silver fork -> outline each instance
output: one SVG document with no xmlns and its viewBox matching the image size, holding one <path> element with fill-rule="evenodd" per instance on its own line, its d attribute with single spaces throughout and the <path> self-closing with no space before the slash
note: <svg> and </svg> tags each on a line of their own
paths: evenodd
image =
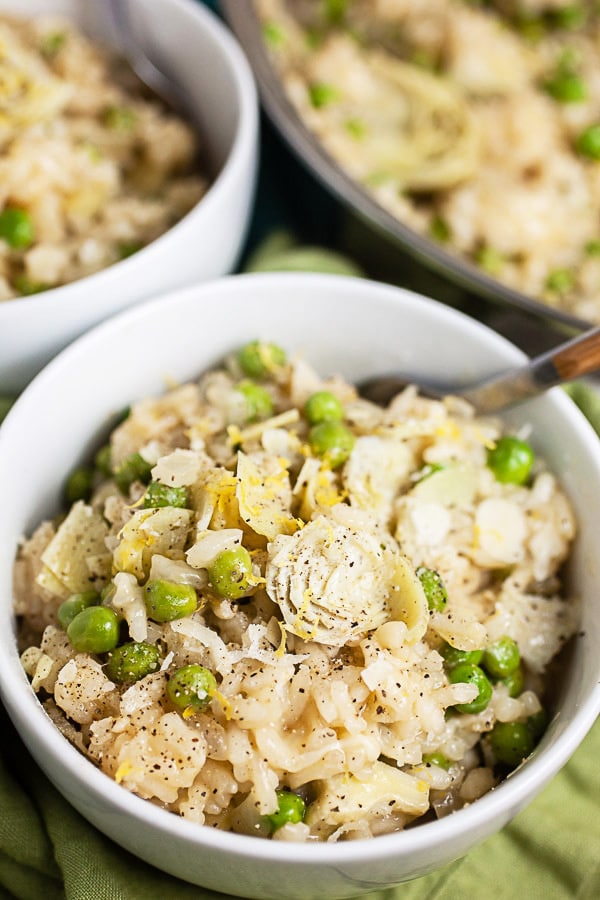
<svg viewBox="0 0 600 900">
<path fill-rule="evenodd" d="M 164 73 L 149 57 L 138 40 L 132 18 L 129 0 L 108 0 L 108 7 L 120 44 L 120 50 L 140 80 L 145 85 L 170 108 L 184 115 L 189 116 L 189 110 L 185 95 L 180 86 L 171 78 Z"/>
<path fill-rule="evenodd" d="M 522 402 L 552 387 L 592 373 L 600 369 L 600 327 L 589 330 L 518 367 L 501 374 L 474 384 L 460 385 L 455 384 L 427 383 L 406 373 L 392 373 L 367 379 L 356 386 L 362 397 L 384 406 L 408 384 L 415 384 L 424 395 L 437 398 L 450 394 L 465 398 L 481 413 L 492 413 Z"/>
</svg>

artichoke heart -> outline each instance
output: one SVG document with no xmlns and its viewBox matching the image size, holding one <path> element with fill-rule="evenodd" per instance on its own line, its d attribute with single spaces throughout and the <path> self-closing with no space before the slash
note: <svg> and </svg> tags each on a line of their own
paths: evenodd
<svg viewBox="0 0 600 900">
<path fill-rule="evenodd" d="M 137 510 L 121 530 L 119 543 L 113 552 L 113 567 L 115 572 L 121 571 L 130 573 L 140 579 L 147 578 L 153 555 L 158 554 L 174 559 L 181 559 L 193 516 L 191 510 L 170 507 Z"/>
<path fill-rule="evenodd" d="M 309 94 L 311 85 L 328 85 L 330 101 L 310 105 L 304 111 L 308 126 L 315 131 L 333 157 L 356 179 L 370 183 L 375 178 L 392 182 L 402 190 L 421 191 L 445 190 L 459 184 L 471 176 L 478 166 L 481 154 L 481 135 L 476 121 L 460 88 L 447 79 L 402 60 L 380 48 L 364 47 L 347 35 L 333 34 L 315 51 L 301 59 L 295 77 L 299 82 L 306 81 Z M 359 136 L 346 126 L 348 122 L 358 124 Z M 352 78 L 343 78 L 343 72 L 352 72 Z"/>
<path fill-rule="evenodd" d="M 382 88 L 395 89 L 404 100 L 404 115 L 396 134 L 383 132 L 375 136 L 373 147 L 373 159 L 377 161 L 379 170 L 392 172 L 405 188 L 420 191 L 447 189 L 463 181 L 472 175 L 479 161 L 480 151 L 480 138 L 475 122 L 459 89 L 449 82 L 433 74 L 379 51 L 371 51 L 370 64 L 375 75 L 382 83 Z"/>
<path fill-rule="evenodd" d="M 108 533 L 108 528 L 101 514 L 79 500 L 74 504 L 41 556 L 42 567 L 37 579 L 38 584 L 55 594 L 62 597 L 88 589 L 92 586 L 93 576 L 89 561 L 93 559 L 96 565 L 100 564 L 101 575 L 107 576 L 110 572 L 110 557 L 106 551 L 105 539 Z"/>
<path fill-rule="evenodd" d="M 354 822 L 382 811 L 388 816 L 402 814 L 409 820 L 422 815 L 427 811 L 429 804 L 429 785 L 424 781 L 378 760 L 374 765 L 366 780 L 343 774 L 338 775 L 319 783 L 317 800 L 309 806 L 307 817 L 308 824 L 317 825 L 327 833 L 342 825 Z"/>
<path fill-rule="evenodd" d="M 396 544 L 377 530 L 368 530 L 338 519 L 321 515 L 293 535 L 279 535 L 268 547 L 269 558 L 266 569 L 267 593 L 282 611 L 286 629 L 304 639 L 327 645 L 340 646 L 392 619 L 404 622 L 407 628 L 407 642 L 418 640 L 425 631 L 427 619 L 427 604 L 422 588 L 410 565 L 400 554 Z"/>
<path fill-rule="evenodd" d="M 271 539 L 281 532 L 289 533 L 296 530 L 297 524 L 291 514 L 290 509 L 292 496 L 288 472 L 283 462 L 265 453 L 262 458 L 257 454 L 252 458 L 239 451 L 237 463 L 238 482 L 236 492 L 241 519 L 255 532 Z"/>
</svg>

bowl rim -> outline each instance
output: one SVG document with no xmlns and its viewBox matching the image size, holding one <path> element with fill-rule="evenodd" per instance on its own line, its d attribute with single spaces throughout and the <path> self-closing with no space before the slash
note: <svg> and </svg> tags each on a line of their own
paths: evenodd
<svg viewBox="0 0 600 900">
<path fill-rule="evenodd" d="M 15 727 L 42 767 L 48 759 L 55 759 L 62 770 L 75 773 L 87 792 L 121 815 L 128 815 L 142 826 L 163 831 L 172 838 L 242 858 L 310 867 L 315 864 L 340 865 L 351 862 L 372 862 L 392 856 L 407 856 L 475 831 L 500 818 L 506 823 L 517 809 L 529 802 L 569 759 L 600 714 L 600 680 L 575 712 L 567 729 L 558 734 L 552 747 L 535 754 L 491 792 L 450 816 L 396 833 L 344 842 L 306 844 L 269 841 L 200 826 L 157 807 L 121 787 L 72 746 L 45 714 L 20 664 L 13 629 L 0 633 L 0 693 Z M 0 468 L 5 445 L 13 428 L 21 429 L 20 419 L 28 420 L 30 407 L 34 409 L 38 392 L 44 392 L 46 382 L 60 376 L 62 367 L 68 367 L 94 343 L 108 340 L 112 332 L 152 317 L 166 307 L 171 315 L 209 295 L 214 299 L 219 293 L 244 292 L 244 283 L 277 291 L 278 296 L 284 296 L 286 285 L 296 282 L 307 285 L 308 294 L 338 286 L 346 296 L 375 292 L 386 302 L 431 308 L 442 321 L 461 322 L 463 328 L 518 360 L 525 356 L 515 345 L 482 323 L 431 298 L 398 286 L 349 276 L 293 272 L 232 275 L 168 292 L 117 314 L 90 329 L 61 352 L 28 385 L 9 412 L 0 429 Z M 558 388 L 552 388 L 543 399 L 555 405 L 584 443 L 598 440 L 594 430 L 569 398 Z"/>
<path fill-rule="evenodd" d="M 206 191 L 194 207 L 166 231 L 134 254 L 86 276 L 29 296 L 20 296 L 0 304 L 0 320 L 28 313 L 32 315 L 43 312 L 49 302 L 65 299 L 65 302 L 79 291 L 92 284 L 96 290 L 104 287 L 109 290 L 114 279 L 118 279 L 129 270 L 133 273 L 137 265 L 145 265 L 147 256 L 156 249 L 163 251 L 169 242 L 178 241 L 180 232 L 210 216 L 213 207 L 218 206 L 231 190 L 258 142 L 259 124 L 259 98 L 253 73 L 246 56 L 237 38 L 207 5 L 189 0 L 166 0 L 167 4 L 180 8 L 191 19 L 197 21 L 227 62 L 239 102 L 239 113 L 234 138 L 226 158 L 218 173 L 209 183 Z"/>
<path fill-rule="evenodd" d="M 451 253 L 431 238 L 414 230 L 378 203 L 374 196 L 338 164 L 315 135 L 305 124 L 287 96 L 282 81 L 270 60 L 262 35 L 261 25 L 253 2 L 241 4 L 235 0 L 220 0 L 225 18 L 244 49 L 255 76 L 260 97 L 269 118 L 294 154 L 320 182 L 322 186 L 379 232 L 396 241 L 420 263 L 437 274 L 447 277 L 458 286 L 476 293 L 495 303 L 507 304 L 541 319 L 579 331 L 590 327 L 592 323 L 529 296 L 493 278 L 465 258 Z"/>
</svg>

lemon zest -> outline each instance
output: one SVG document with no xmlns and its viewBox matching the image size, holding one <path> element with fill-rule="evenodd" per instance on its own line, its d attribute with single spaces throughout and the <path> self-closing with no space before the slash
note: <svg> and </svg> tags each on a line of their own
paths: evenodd
<svg viewBox="0 0 600 900">
<path fill-rule="evenodd" d="M 134 766 L 132 762 L 128 759 L 125 759 L 119 766 L 115 774 L 114 780 L 119 784 L 129 775 L 135 772 L 139 772 L 141 770 L 138 767 Z"/>
<path fill-rule="evenodd" d="M 285 626 L 282 622 L 278 620 L 278 624 L 280 629 L 281 635 L 281 639 L 279 645 L 275 651 L 275 656 L 282 659 L 286 652 L 287 634 L 288 633 Z"/>
<path fill-rule="evenodd" d="M 318 625 L 319 619 L 317 618 L 310 631 L 303 626 L 309 623 L 304 623 L 302 619 L 305 612 L 309 609 L 313 596 L 312 591 L 308 587 L 304 592 L 303 597 L 303 601 L 301 605 L 298 609 L 293 624 L 290 629 L 293 633 L 304 640 L 312 640 L 316 635 L 318 631 Z"/>
<path fill-rule="evenodd" d="M 232 424 L 227 427 L 227 433 L 229 442 L 232 447 L 236 447 L 240 446 L 243 442 L 243 438 L 242 433 L 238 426 Z"/>
<path fill-rule="evenodd" d="M 440 425 L 435 430 L 435 435 L 438 437 L 445 437 L 456 440 L 460 439 L 462 435 L 462 430 L 454 420 L 450 419 Z"/>
</svg>

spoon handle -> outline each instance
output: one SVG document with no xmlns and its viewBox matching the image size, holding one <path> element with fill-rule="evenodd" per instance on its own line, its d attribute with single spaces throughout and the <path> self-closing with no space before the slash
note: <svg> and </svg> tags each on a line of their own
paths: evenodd
<svg viewBox="0 0 600 900">
<path fill-rule="evenodd" d="M 586 332 L 533 359 L 525 367 L 519 367 L 460 393 L 476 407 L 479 412 L 486 413 L 494 412 L 537 395 L 545 389 L 592 373 L 600 368 L 600 326 Z"/>
<path fill-rule="evenodd" d="M 566 381 L 588 374 L 600 368 L 600 328 L 595 328 L 553 350 L 549 354 L 561 380 Z"/>
</svg>

